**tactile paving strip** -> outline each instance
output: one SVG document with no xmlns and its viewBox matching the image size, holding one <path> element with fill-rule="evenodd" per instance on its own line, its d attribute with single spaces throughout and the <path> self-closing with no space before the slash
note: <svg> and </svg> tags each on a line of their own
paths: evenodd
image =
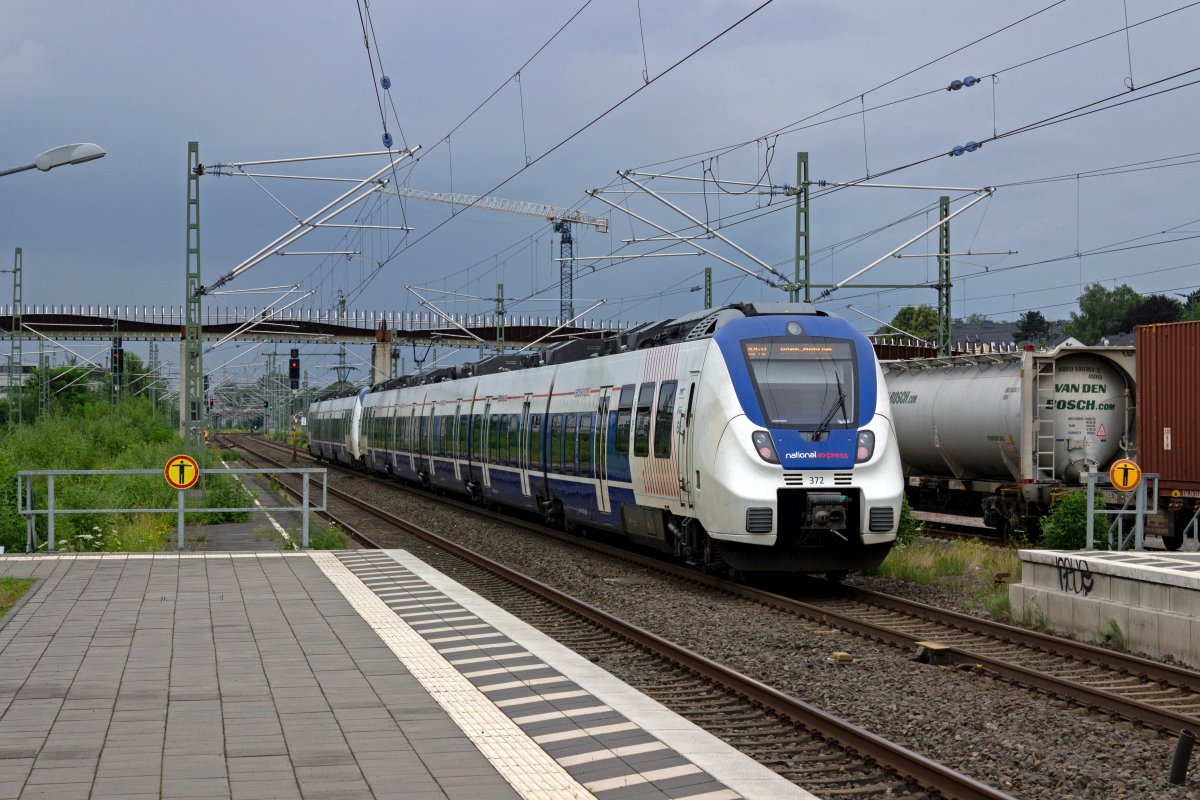
<svg viewBox="0 0 1200 800">
<path fill-rule="evenodd" d="M 690 798 L 694 800 L 735 800 L 741 796 L 634 722 L 601 701 L 489 623 L 383 552 L 339 552 L 336 557 L 407 626 L 416 638 L 433 650 L 454 672 L 478 689 L 484 703 L 502 714 L 581 785 L 597 797 Z"/>
</svg>

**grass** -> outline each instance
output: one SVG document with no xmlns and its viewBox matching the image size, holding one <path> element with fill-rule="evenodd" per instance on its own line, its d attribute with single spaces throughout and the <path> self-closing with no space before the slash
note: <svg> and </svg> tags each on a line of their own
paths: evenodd
<svg viewBox="0 0 1200 800">
<path fill-rule="evenodd" d="M 948 541 L 918 538 L 904 545 L 895 547 L 874 574 L 884 577 L 961 592 L 966 595 L 965 608 L 970 609 L 981 608 L 994 618 L 1008 621 L 1011 617 L 1008 596 L 1008 583 L 1020 581 L 1021 565 L 1015 549 L 992 546 L 975 541 L 960 540 Z"/>
<path fill-rule="evenodd" d="M 36 580 L 28 578 L 4 577 L 0 579 L 0 616 L 7 613 L 12 607 L 34 584 Z"/>
<path fill-rule="evenodd" d="M 135 476 L 57 476 L 54 484 L 57 508 L 173 508 L 178 494 L 167 485 L 160 471 L 168 458 L 185 450 L 172 421 L 156 415 L 145 400 L 125 401 L 118 407 L 92 400 L 44 415 L 9 432 L 0 432 L 0 544 L 12 553 L 25 550 L 25 519 L 17 514 L 15 472 L 26 469 L 82 470 L 109 469 L 153 469 L 155 474 Z M 177 525 L 175 513 L 62 514 L 56 518 L 56 547 L 72 551 L 161 551 Z M 201 487 L 186 493 L 188 506 L 239 507 L 253 504 L 250 494 L 229 475 L 204 476 Z M 249 519 L 246 512 L 189 512 L 186 522 L 200 525 Z M 36 508 L 46 507 L 47 481 L 43 478 L 33 480 Z M 37 538 L 41 549 L 45 547 L 46 518 L 38 519 Z M 205 467 L 219 467 L 219 451 L 208 451 Z"/>
<path fill-rule="evenodd" d="M 347 538 L 345 533 L 335 525 L 320 521 L 315 518 L 310 518 L 309 538 L 310 548 L 316 550 L 326 550 L 347 549 Z M 279 548 L 287 550 L 300 547 L 300 537 L 298 533 L 292 537 L 291 543 L 281 539 Z"/>
</svg>

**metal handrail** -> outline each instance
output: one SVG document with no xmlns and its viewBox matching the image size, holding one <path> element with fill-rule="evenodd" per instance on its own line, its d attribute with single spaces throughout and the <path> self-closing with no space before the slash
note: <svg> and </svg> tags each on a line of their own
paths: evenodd
<svg viewBox="0 0 1200 800">
<path fill-rule="evenodd" d="M 184 517 L 188 513 L 225 512 L 299 512 L 302 518 L 301 531 L 301 548 L 309 548 L 309 523 L 310 511 L 324 512 L 327 508 L 328 484 L 326 468 L 203 468 L 199 470 L 200 475 L 239 474 L 297 474 L 303 478 L 302 501 L 299 506 L 189 507 L 186 503 L 186 489 L 177 490 L 178 504 L 173 508 L 60 508 L 55 505 L 55 478 L 60 476 L 123 475 L 163 475 L 162 469 L 90 470 L 23 470 L 17 472 L 17 513 L 26 517 L 26 553 L 37 550 L 36 521 L 40 516 L 47 519 L 46 552 L 55 552 L 55 518 L 59 515 L 84 514 L 145 513 L 177 513 L 177 550 L 184 550 Z M 33 484 L 36 477 L 46 477 L 46 508 L 35 508 Z M 319 506 L 312 506 L 310 492 L 311 475 L 321 474 L 321 497 Z"/>
</svg>

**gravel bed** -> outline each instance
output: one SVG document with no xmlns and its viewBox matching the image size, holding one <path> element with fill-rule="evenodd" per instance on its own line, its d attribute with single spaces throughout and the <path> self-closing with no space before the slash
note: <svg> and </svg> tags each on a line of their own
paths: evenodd
<svg viewBox="0 0 1200 800">
<path fill-rule="evenodd" d="M 513 529 L 502 520 L 484 521 L 362 479 L 330 476 L 336 483 L 353 482 L 362 496 L 433 531 L 643 627 L 1020 798 L 1200 798 L 1200 776 L 1191 776 L 1187 786 L 1177 788 L 1166 783 L 1175 738 L 1081 709 L 1032 691 L 1021 689 L 974 671 L 917 664 L 906 651 L 878 644 L 566 545 Z M 957 594 L 876 578 L 854 578 L 860 585 L 957 609 L 961 599 Z M 431 547 L 403 537 L 399 545 L 436 564 Z M 851 664 L 833 664 L 830 653 L 841 650 L 853 655 Z M 600 663 L 615 674 L 637 666 Z"/>
</svg>

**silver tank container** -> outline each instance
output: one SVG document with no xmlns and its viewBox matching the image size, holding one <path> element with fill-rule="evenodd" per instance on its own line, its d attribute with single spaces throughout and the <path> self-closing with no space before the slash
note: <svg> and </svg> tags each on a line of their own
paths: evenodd
<svg viewBox="0 0 1200 800">
<path fill-rule="evenodd" d="M 1126 426 L 1127 383 L 1121 369 L 1102 356 L 1076 352 L 1055 359 L 1053 373 L 1026 379 L 1021 360 L 976 360 L 915 368 L 885 365 L 885 374 L 902 459 L 909 474 L 975 479 L 1020 480 L 1022 459 L 1036 460 L 1039 447 L 1048 453 L 1049 436 L 1039 442 L 1037 430 L 1022 432 L 1041 417 L 1041 434 L 1053 430 L 1055 479 L 1068 483 L 1078 483 L 1082 472 L 1107 466 L 1119 453 Z"/>
</svg>

